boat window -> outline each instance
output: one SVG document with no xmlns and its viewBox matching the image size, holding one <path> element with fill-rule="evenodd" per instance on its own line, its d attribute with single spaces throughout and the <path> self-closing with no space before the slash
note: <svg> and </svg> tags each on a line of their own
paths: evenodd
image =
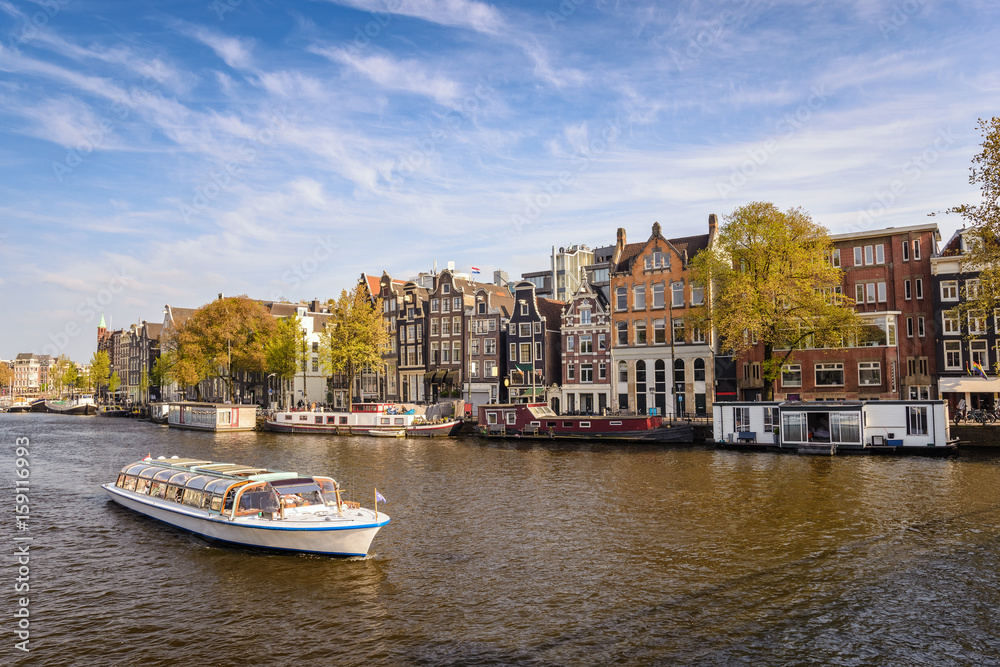
<svg viewBox="0 0 1000 667">
<path fill-rule="evenodd" d="M 271 483 L 281 498 L 286 507 L 304 506 L 318 504 L 324 504 L 324 500 L 320 492 L 320 488 L 316 481 L 310 478 L 293 478 L 284 480 L 276 480 Z"/>
<path fill-rule="evenodd" d="M 531 427 L 537 428 L 541 425 L 539 421 L 531 421 L 530 424 Z"/>
<path fill-rule="evenodd" d="M 255 514 L 258 512 L 267 512 L 269 513 L 278 512 L 280 508 L 277 495 L 272 487 L 262 483 L 262 484 L 250 486 L 240 494 L 237 514 Z"/>
<path fill-rule="evenodd" d="M 170 469 L 165 469 L 159 471 L 154 474 L 153 479 L 156 481 L 160 481 L 165 482 L 169 480 L 177 472 Z"/>
<path fill-rule="evenodd" d="M 581 421 L 578 425 L 582 428 L 588 428 L 591 426 L 591 422 L 587 421 Z"/>
<path fill-rule="evenodd" d="M 184 489 L 181 487 L 173 485 L 167 486 L 166 499 L 179 504 L 182 502 Z"/>
<path fill-rule="evenodd" d="M 145 464 L 132 464 L 127 467 L 126 473 L 133 475 L 138 475 L 140 471 L 148 466 Z"/>
<path fill-rule="evenodd" d="M 120 474 L 119 475 L 116 484 L 117 487 L 122 488 L 124 487 L 124 482 L 125 484 L 126 477 L 124 473 Z"/>
<path fill-rule="evenodd" d="M 402 418 L 396 418 L 395 417 L 394 422 L 396 425 L 403 425 L 404 423 L 404 419 Z"/>
<path fill-rule="evenodd" d="M 183 500 L 183 504 L 191 507 L 200 508 L 204 498 L 203 492 L 189 488 L 184 491 Z"/>
<path fill-rule="evenodd" d="M 124 488 L 131 491 L 135 490 L 136 485 L 137 481 L 137 478 L 133 476 L 127 476 L 125 482 Z"/>
<path fill-rule="evenodd" d="M 165 498 L 167 485 L 161 482 L 152 482 L 149 493 L 150 497 L 161 498 Z"/>
<path fill-rule="evenodd" d="M 215 478 L 202 475 L 197 475 L 186 481 L 185 486 L 189 489 L 203 490 L 207 484 L 215 479 Z"/>
<path fill-rule="evenodd" d="M 288 421 L 292 420 L 292 415 L 288 414 L 287 413 L 284 417 L 285 420 Z"/>
<path fill-rule="evenodd" d="M 299 420 L 302 421 L 308 421 L 308 415 L 302 414 L 304 415 L 300 415 Z"/>
<path fill-rule="evenodd" d="M 553 427 L 557 426 L 557 422 L 553 421 L 547 421 L 546 424 L 547 427 Z"/>
<path fill-rule="evenodd" d="M 622 421 L 621 421 L 614 420 L 609 422 L 609 425 L 614 426 L 620 426 L 622 425 Z"/>
<path fill-rule="evenodd" d="M 321 416 L 316 416 L 315 419 L 315 423 L 318 424 L 322 424 L 323 422 L 323 417 Z"/>
<path fill-rule="evenodd" d="M 197 473 L 189 472 L 181 472 L 177 473 L 170 477 L 168 481 L 172 484 L 177 485 L 186 486 L 186 482 L 193 477 L 197 476 Z"/>
<path fill-rule="evenodd" d="M 151 482 L 147 479 L 138 478 L 136 492 L 142 494 L 148 494 L 150 483 Z"/>
<path fill-rule="evenodd" d="M 152 479 L 154 474 L 161 470 L 161 468 L 155 467 L 148 467 L 139 472 L 138 476 L 142 478 L 148 479 Z"/>
<path fill-rule="evenodd" d="M 315 481 L 319 484 L 326 506 L 336 506 L 336 488 L 334 480 L 327 478 L 315 478 Z"/>
<path fill-rule="evenodd" d="M 216 479 L 208 483 L 204 488 L 205 492 L 210 493 L 222 495 L 227 488 L 233 483 L 233 480 L 227 479 Z"/>
<path fill-rule="evenodd" d="M 345 416 L 341 416 L 339 419 L 339 423 L 342 424 L 346 425 L 348 422 L 348 418 Z"/>
<path fill-rule="evenodd" d="M 391 419 L 389 418 L 381 418 L 381 419 L 380 423 L 384 425 L 388 425 L 391 423 Z"/>
<path fill-rule="evenodd" d="M 335 424 L 336 422 L 336 417 L 330 416 L 331 417 L 327 417 L 327 424 Z"/>
<path fill-rule="evenodd" d="M 222 495 L 212 495 L 211 498 L 210 507 L 211 511 L 219 512 L 222 508 Z"/>
<path fill-rule="evenodd" d="M 568 428 L 573 426 L 573 422 L 569 421 L 564 421 L 563 423 L 563 427 L 567 427 Z"/>
</svg>

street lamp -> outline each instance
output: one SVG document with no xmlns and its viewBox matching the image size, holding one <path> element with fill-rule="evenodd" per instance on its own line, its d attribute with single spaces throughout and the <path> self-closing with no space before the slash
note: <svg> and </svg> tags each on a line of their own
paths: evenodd
<svg viewBox="0 0 1000 667">
<path fill-rule="evenodd" d="M 268 394 L 268 408 L 272 410 L 273 401 L 271 395 L 272 393 L 270 385 L 270 378 L 274 377 L 277 373 L 271 373 L 266 377 L 265 382 Z"/>
</svg>

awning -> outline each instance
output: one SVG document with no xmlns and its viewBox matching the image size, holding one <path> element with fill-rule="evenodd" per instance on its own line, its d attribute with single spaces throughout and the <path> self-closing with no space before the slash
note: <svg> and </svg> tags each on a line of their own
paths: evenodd
<svg viewBox="0 0 1000 667">
<path fill-rule="evenodd" d="M 543 395 L 545 391 L 544 387 L 537 387 L 533 388 L 529 387 L 520 391 L 520 395 Z"/>
<path fill-rule="evenodd" d="M 429 371 L 424 374 L 424 380 L 431 382 L 432 384 L 435 383 L 435 377 L 441 372 L 437 371 Z"/>
<path fill-rule="evenodd" d="M 957 393 L 983 393 L 1000 392 L 1000 378 L 991 378 L 987 380 L 977 376 L 968 376 L 964 377 L 940 377 L 938 380 L 938 388 L 940 392 Z"/>
</svg>

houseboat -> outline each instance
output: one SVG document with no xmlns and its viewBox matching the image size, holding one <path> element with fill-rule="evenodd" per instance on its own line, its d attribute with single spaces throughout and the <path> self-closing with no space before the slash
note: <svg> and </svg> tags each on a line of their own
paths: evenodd
<svg viewBox="0 0 1000 667">
<path fill-rule="evenodd" d="M 794 452 L 808 454 L 863 453 L 901 453 L 938 454 L 954 451 L 957 446 L 956 440 L 951 438 L 947 404 L 940 400 L 912 401 L 877 401 L 778 402 L 724 402 L 713 405 L 713 441 L 721 447 Z"/>
<path fill-rule="evenodd" d="M 84 395 L 74 399 L 48 400 L 45 403 L 47 410 L 51 413 L 83 416 L 88 415 L 95 415 L 97 412 L 97 406 L 92 396 L 88 395 Z"/>
<path fill-rule="evenodd" d="M 122 468 L 115 482 L 102 485 L 113 501 L 137 512 L 204 537 L 242 546 L 340 556 L 365 556 L 378 530 L 390 522 L 390 518 L 377 510 L 364 509 L 357 503 L 342 500 L 339 484 L 331 477 L 313 476 L 241 465 L 175 457 L 147 457 Z"/>
<path fill-rule="evenodd" d="M 19 399 L 7 407 L 7 412 L 12 413 L 23 413 L 31 411 L 31 405 L 27 402 Z"/>
<path fill-rule="evenodd" d="M 152 423 L 164 425 L 168 424 L 170 405 L 169 403 L 151 403 L 149 407 L 149 419 Z"/>
<path fill-rule="evenodd" d="M 412 410 L 404 410 L 394 403 L 354 403 L 350 412 L 321 410 L 281 411 L 266 421 L 266 429 L 282 433 L 311 433 L 315 434 L 429 437 L 447 437 L 457 435 L 462 426 L 462 419 L 426 420 Z"/>
<path fill-rule="evenodd" d="M 664 421 L 661 416 L 598 416 L 558 415 L 545 403 L 519 403 L 515 404 L 483 404 L 478 407 L 479 432 L 486 437 L 556 439 L 588 439 L 612 441 L 637 441 L 694 443 L 694 428 L 690 423 Z"/>
<path fill-rule="evenodd" d="M 201 403 L 179 402 L 181 403 L 170 403 L 167 423 L 171 427 L 221 432 L 236 431 L 251 431 L 256 427 L 257 405 Z"/>
</svg>

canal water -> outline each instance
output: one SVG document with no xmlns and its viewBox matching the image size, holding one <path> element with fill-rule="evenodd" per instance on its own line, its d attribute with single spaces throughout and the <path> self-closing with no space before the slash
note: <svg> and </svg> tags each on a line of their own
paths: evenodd
<svg viewBox="0 0 1000 667">
<path fill-rule="evenodd" d="M 0 482 L 7 505 L 3 512 L 3 630 L 0 665 L 636 665 L 661 664 L 1000 665 L 1000 451 L 939 458 L 813 457 L 643 445 L 561 444 L 469 439 L 443 440 L 186 432 L 129 420 L 27 414 L 0 416 Z M 268 553 L 222 547 L 132 513 L 110 502 L 99 485 L 114 480 L 121 466 L 148 454 L 222 460 L 334 476 L 368 507 L 377 485 L 393 521 L 376 536 L 368 559 L 347 559 Z M 28 535 L 30 541 L 30 654 L 15 649 L 16 567 L 14 538 Z M 29 530 L 14 530 L 15 439 L 30 440 Z"/>
</svg>

